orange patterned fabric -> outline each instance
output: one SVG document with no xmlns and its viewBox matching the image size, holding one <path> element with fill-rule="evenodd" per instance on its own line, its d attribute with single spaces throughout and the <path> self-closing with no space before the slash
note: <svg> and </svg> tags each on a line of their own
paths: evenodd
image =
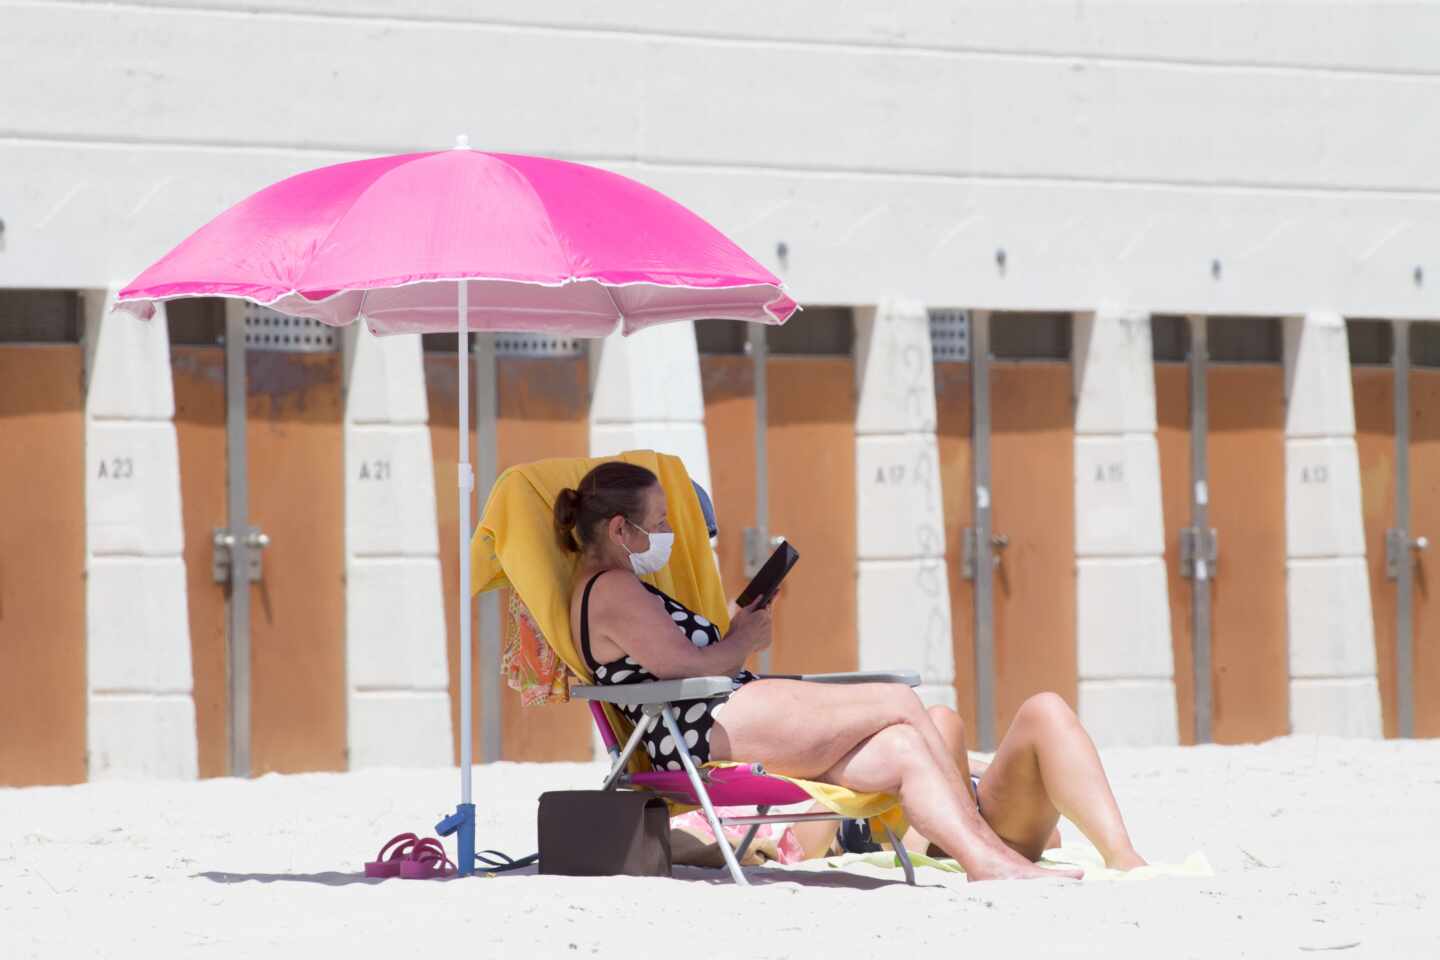
<svg viewBox="0 0 1440 960">
<path fill-rule="evenodd" d="M 547 642 L 518 593 L 511 589 L 505 640 L 501 658 L 501 668 L 509 688 L 519 692 L 522 706 L 537 706 L 570 701 L 569 686 L 573 675 Z"/>
</svg>

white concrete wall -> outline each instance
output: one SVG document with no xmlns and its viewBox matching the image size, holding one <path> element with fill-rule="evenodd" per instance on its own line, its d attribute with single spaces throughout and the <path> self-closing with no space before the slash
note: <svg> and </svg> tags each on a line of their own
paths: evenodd
<svg viewBox="0 0 1440 960">
<path fill-rule="evenodd" d="M 855 353 L 858 403 L 856 425 L 857 614 L 860 670 L 893 669 L 919 670 L 922 680 L 918 693 L 928 703 L 955 707 L 954 666 L 936 423 L 933 365 L 927 310 L 921 302 L 910 300 L 890 300 L 856 311 Z"/>
<path fill-rule="evenodd" d="M 378 338 L 356 325 L 345 333 L 345 494 L 348 729 L 350 766 L 439 766 L 453 763 L 445 624 L 438 544 L 433 466 L 420 338 L 412 336 Z"/>
<path fill-rule="evenodd" d="M 951 0 L 837 5 L 821 0 L 595 4 L 553 0 L 478 5 L 462 0 L 141 0 L 121 5 L 53 0 L 0 0 L 0 90 L 44 90 L 44 96 L 0 96 L 0 285 L 101 288 L 125 281 L 227 205 L 288 174 L 328 163 L 381 153 L 446 147 L 463 131 L 479 146 L 588 160 L 639 178 L 694 208 L 771 266 L 783 241 L 787 284 L 801 302 L 863 304 L 899 289 L 921 301 L 991 309 L 1082 309 L 1112 301 L 1170 313 L 1292 314 L 1303 310 L 1424 319 L 1440 310 L 1440 43 L 1440 4 L 1139 3 L 1071 4 Z M 626 394 L 639 367 L 608 346 L 599 353 L 593 450 L 669 446 L 707 480 L 699 396 L 687 372 L 665 392 L 682 410 Z M 1330 544 L 1322 557 L 1292 549 L 1291 578 L 1328 577 L 1359 554 Z M 416 559 L 380 516 L 356 537 L 376 537 L 382 557 Z M 1325 433 L 1291 444 L 1296 457 L 1345 436 Z"/>
<path fill-rule="evenodd" d="M 194 778 L 197 774 L 197 748 L 181 514 L 179 470 L 167 328 L 163 310 L 148 322 L 109 312 L 110 294 L 87 290 L 84 301 L 87 372 L 86 417 L 86 606 L 88 698 L 87 741 L 89 778 Z"/>
<path fill-rule="evenodd" d="M 1075 317 L 1073 343 L 1076 408 L 1074 469 L 1077 632 L 1078 713 L 1098 744 L 1105 745 L 1165 745 L 1179 742 L 1164 543 L 1150 322 L 1147 312 L 1108 308 Z"/>
<path fill-rule="evenodd" d="M 1361 491 L 1345 318 L 1333 313 L 1314 312 L 1285 320 L 1287 617 L 1289 646 L 1291 726 L 1294 733 L 1379 737 L 1382 731 L 1370 589 L 1366 564 Z"/>
<path fill-rule="evenodd" d="M 380 152 L 447 147 L 462 130 L 484 147 L 556 154 L 613 166 L 674 194 L 768 260 L 782 240 L 790 249 L 786 278 L 801 301 L 863 304 L 892 289 L 932 302 L 993 308 L 1074 309 L 1117 300 L 1169 312 L 1294 313 L 1312 306 L 1358 316 L 1436 316 L 1437 283 L 1413 283 L 1415 265 L 1440 278 L 1440 114 L 1430 108 L 1440 90 L 1440 5 L 1308 4 L 1092 4 L 941 2 L 836 6 L 823 0 L 723 4 L 583 4 L 568 0 L 477 5 L 460 0 L 147 0 L 126 4 L 0 1 L 0 89 L 44 89 L 45 96 L 0 99 L 0 214 L 5 218 L 5 283 L 84 287 L 128 277 L 226 204 L 285 174 L 323 163 Z M 998 247 L 1008 251 L 1004 275 L 993 264 Z"/>
<path fill-rule="evenodd" d="M 710 491 L 711 478 L 698 354 L 693 323 L 676 323 L 650 328 L 627 338 L 618 334 L 591 343 L 590 455 L 607 456 L 634 449 L 651 449 L 681 457 L 691 477 Z"/>
</svg>

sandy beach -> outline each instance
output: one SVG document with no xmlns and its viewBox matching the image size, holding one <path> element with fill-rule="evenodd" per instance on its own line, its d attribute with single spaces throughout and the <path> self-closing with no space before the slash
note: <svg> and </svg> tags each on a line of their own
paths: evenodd
<svg viewBox="0 0 1440 960">
<path fill-rule="evenodd" d="M 359 873 L 383 840 L 404 829 L 425 833 L 455 803 L 455 770 L 385 771 L 178 783 L 96 783 L 71 787 L 0 790 L 0 957 L 286 957 L 403 955 L 701 957 L 1104 955 L 1126 957 L 1440 956 L 1440 830 L 1440 742 L 1370 742 L 1296 737 L 1254 746 L 1104 751 L 1104 757 L 1140 851 L 1156 862 L 1179 863 L 1197 851 L 1208 857 L 1214 876 L 966 884 L 964 877 L 922 869 L 920 890 L 905 887 L 899 871 L 871 867 L 751 870 L 752 888 L 736 889 L 717 871 L 679 868 L 675 879 L 579 879 L 522 875 L 455 881 L 366 881 Z M 505 763 L 475 768 L 480 844 L 520 855 L 535 849 L 535 799 L 544 790 L 596 786 L 600 765 Z M 1061 823 L 1066 846 L 1084 843 L 1071 825 Z"/>
</svg>

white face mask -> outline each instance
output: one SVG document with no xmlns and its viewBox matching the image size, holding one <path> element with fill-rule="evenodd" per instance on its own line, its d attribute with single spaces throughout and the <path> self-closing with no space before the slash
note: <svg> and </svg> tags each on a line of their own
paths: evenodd
<svg viewBox="0 0 1440 960">
<path fill-rule="evenodd" d="M 674 539 L 674 532 L 650 532 L 628 520 L 625 521 L 649 537 L 649 546 L 645 551 L 638 553 L 627 550 L 632 568 L 638 577 L 655 573 L 665 567 L 670 557 Z"/>
</svg>

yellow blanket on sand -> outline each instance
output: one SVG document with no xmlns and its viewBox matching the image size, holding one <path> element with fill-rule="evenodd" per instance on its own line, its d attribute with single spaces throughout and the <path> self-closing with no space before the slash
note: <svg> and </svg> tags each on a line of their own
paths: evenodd
<svg viewBox="0 0 1440 960">
<path fill-rule="evenodd" d="M 1102 857 L 1094 848 L 1087 845 L 1073 845 L 1047 850 L 1039 862 L 1041 866 L 1056 867 L 1078 866 L 1084 870 L 1084 882 L 1127 883 L 1160 877 L 1178 877 L 1205 878 L 1215 876 L 1214 871 L 1203 851 L 1193 852 L 1180 863 L 1153 863 L 1127 872 L 1106 868 Z M 855 865 L 899 869 L 900 865 L 895 855 L 888 852 L 865 854 L 850 854 L 827 858 L 822 862 L 828 867 L 842 869 Z M 915 851 L 910 851 L 910 857 L 915 867 L 930 867 L 948 873 L 964 874 L 964 870 L 956 860 L 932 858 Z"/>
<path fill-rule="evenodd" d="M 471 541 L 472 594 L 511 587 L 529 611 L 535 630 L 573 676 L 587 683 L 594 682 L 570 628 L 570 606 L 578 558 L 559 547 L 553 525 L 553 505 L 561 489 L 575 488 L 592 467 L 614 458 L 644 467 L 657 475 L 666 496 L 668 518 L 676 536 L 669 563 L 659 573 L 643 579 L 718 625 L 723 635 L 730 623 L 726 598 L 710 546 L 705 521 L 688 474 L 680 458 L 651 451 L 630 451 L 613 458 L 570 458 L 543 460 L 507 469 L 496 481 Z M 903 835 L 906 825 L 896 797 L 886 794 L 860 794 L 829 784 L 788 778 L 830 811 L 854 818 L 875 817 Z M 632 729 L 621 713 L 605 705 L 611 725 L 623 741 Z M 549 692 L 535 696 L 535 702 L 568 700 L 563 676 Z M 629 761 L 632 773 L 650 769 L 645 751 L 637 751 Z"/>
</svg>

